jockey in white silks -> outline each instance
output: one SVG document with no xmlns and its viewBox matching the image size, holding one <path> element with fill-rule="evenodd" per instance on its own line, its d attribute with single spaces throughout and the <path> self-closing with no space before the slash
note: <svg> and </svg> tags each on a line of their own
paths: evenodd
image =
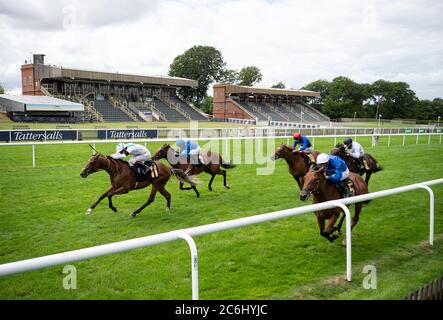
<svg viewBox="0 0 443 320">
<path fill-rule="evenodd" d="M 151 166 L 151 154 L 149 150 L 145 147 L 139 144 L 129 143 L 125 144 L 120 142 L 116 147 L 116 153 L 110 156 L 114 159 L 122 159 L 129 155 L 131 156 L 129 163 L 131 167 L 137 164 L 145 164 L 145 162 L 149 162 L 147 164 L 148 167 Z"/>
<path fill-rule="evenodd" d="M 354 141 L 350 138 L 346 138 L 344 141 L 345 146 L 346 144 L 346 148 L 345 150 L 347 154 L 356 160 L 359 167 L 360 168 L 364 167 L 363 159 L 365 154 L 363 147 L 359 143 Z"/>
</svg>

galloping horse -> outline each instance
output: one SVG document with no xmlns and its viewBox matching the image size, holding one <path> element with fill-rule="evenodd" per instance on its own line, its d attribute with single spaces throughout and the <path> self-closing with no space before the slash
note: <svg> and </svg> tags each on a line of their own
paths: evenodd
<svg viewBox="0 0 443 320">
<path fill-rule="evenodd" d="M 221 155 L 216 152 L 209 151 L 204 155 L 204 159 L 205 163 L 198 166 L 193 166 L 192 170 L 187 174 L 193 175 L 197 175 L 203 172 L 205 172 L 212 176 L 208 184 L 209 191 L 212 191 L 212 183 L 216 175 L 223 175 L 223 180 L 224 186 L 228 189 L 230 188 L 226 180 L 226 170 L 222 170 L 221 167 L 225 169 L 231 169 L 236 167 L 236 165 L 224 162 Z M 179 155 L 169 144 L 165 144 L 159 148 L 152 158 L 153 160 L 166 159 L 172 167 L 181 169 L 185 171 L 189 168 L 190 164 L 186 162 L 179 161 Z M 194 183 L 191 187 L 183 188 L 183 181 L 180 181 L 180 190 L 189 190 L 193 189 L 199 198 L 200 195 Z"/>
<path fill-rule="evenodd" d="M 147 206 L 154 201 L 157 192 L 160 192 L 165 198 L 167 202 L 167 210 L 170 210 L 171 195 L 166 191 L 165 186 L 172 175 L 176 177 L 182 182 L 186 182 L 195 185 L 200 182 L 194 177 L 186 175 L 182 170 L 171 168 L 164 164 L 160 163 L 156 163 L 158 171 L 158 177 L 154 178 L 148 177 L 146 181 L 137 182 L 135 175 L 130 168 L 128 162 L 121 160 L 117 160 L 99 153 L 95 153 L 89 160 L 86 166 L 81 173 L 81 177 L 86 178 L 87 176 L 100 170 L 104 170 L 109 174 L 111 182 L 111 187 L 106 192 L 102 194 L 96 202 L 87 210 L 87 214 L 91 214 L 93 209 L 97 206 L 100 201 L 107 197 L 109 202 L 109 208 L 115 212 L 117 211 L 112 202 L 112 196 L 120 194 L 125 194 L 133 190 L 142 189 L 152 184 L 152 189 L 149 197 L 146 203 L 132 213 L 131 216 L 134 217 L 142 211 Z"/>
<path fill-rule="evenodd" d="M 289 172 L 294 178 L 298 185 L 301 191 L 303 184 L 303 179 L 306 174 L 309 170 L 310 165 L 307 164 L 304 156 L 299 152 L 294 153 L 293 151 L 294 149 L 282 143 L 276 150 L 274 154 L 271 158 L 271 160 L 276 160 L 281 158 L 285 159 L 289 167 Z M 313 150 L 312 154 L 316 159 L 319 153 L 319 152 Z"/>
<path fill-rule="evenodd" d="M 305 175 L 304 184 L 302 190 L 300 193 L 300 199 L 303 201 L 307 200 L 310 195 L 313 194 L 313 204 L 343 198 L 334 183 L 326 179 L 324 175 L 324 168 L 318 169 L 314 167 Z M 320 230 L 320 235 L 332 242 L 340 236 L 332 233 L 336 231 L 340 232 L 345 216 L 344 212 L 337 227 L 333 226 L 339 217 L 342 210 L 341 208 L 333 208 L 315 212 Z M 356 196 L 368 193 L 368 188 L 362 177 L 359 175 L 354 173 L 350 173 L 349 178 L 353 183 Z M 352 230 L 358 222 L 363 203 L 355 203 L 355 213 L 352 220 L 351 229 Z M 328 225 L 325 229 L 325 219 L 329 219 Z"/>
<path fill-rule="evenodd" d="M 356 161 L 350 156 L 346 152 L 346 147 L 343 143 L 339 143 L 332 149 L 330 154 L 338 156 L 345 161 L 347 166 L 351 172 L 357 173 L 361 175 L 366 174 L 365 179 L 366 184 L 368 185 L 370 178 L 372 174 L 383 170 L 383 166 L 378 166 L 377 161 L 369 154 L 365 152 L 364 160 L 366 160 L 369 170 L 364 167 L 360 169 Z"/>
</svg>

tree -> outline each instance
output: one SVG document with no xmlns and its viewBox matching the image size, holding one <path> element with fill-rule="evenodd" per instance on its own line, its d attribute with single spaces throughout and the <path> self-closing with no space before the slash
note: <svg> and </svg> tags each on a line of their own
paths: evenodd
<svg viewBox="0 0 443 320">
<path fill-rule="evenodd" d="M 332 118 L 343 117 L 353 117 L 355 113 L 361 112 L 362 110 L 363 103 L 366 99 L 366 90 L 365 86 L 357 83 L 346 77 L 341 76 L 333 79 L 328 88 L 328 93 L 324 101 L 323 112 Z"/>
<path fill-rule="evenodd" d="M 270 88 L 276 88 L 285 89 L 286 87 L 284 83 L 280 81 L 280 82 L 277 83 L 271 86 L 273 87 Z"/>
<path fill-rule="evenodd" d="M 197 88 L 184 88 L 180 90 L 184 98 L 191 101 L 199 103 L 206 95 L 210 84 L 219 81 L 224 75 L 226 63 L 224 61 L 221 52 L 215 48 L 210 46 L 194 46 L 182 54 L 176 57 L 170 66 L 169 75 L 171 76 L 182 77 L 197 80 L 198 84 Z"/>
<path fill-rule="evenodd" d="M 205 96 L 198 106 L 199 109 L 208 114 L 212 114 L 213 112 L 213 98 L 210 96 Z"/>
<path fill-rule="evenodd" d="M 238 82 L 239 80 L 239 72 L 236 70 L 230 69 L 226 69 L 224 70 L 223 71 L 220 80 L 220 82 L 228 84 L 234 84 Z"/>
<path fill-rule="evenodd" d="M 382 114 L 384 118 L 392 118 L 397 117 L 401 118 L 414 117 L 414 112 L 415 106 L 418 100 L 414 91 L 412 91 L 407 83 L 403 82 L 392 82 L 380 79 L 371 84 L 369 90 L 370 95 L 369 100 L 369 104 L 376 108 L 371 115 L 377 118 L 378 114 Z"/>
<path fill-rule="evenodd" d="M 239 73 L 239 85 L 248 86 L 252 86 L 257 83 L 258 83 L 262 80 L 262 76 L 261 72 L 259 68 L 254 66 L 248 66 L 242 68 Z"/>
<path fill-rule="evenodd" d="M 4 94 L 5 92 L 4 88 L 0 83 L 0 94 Z"/>
<path fill-rule="evenodd" d="M 313 100 L 313 104 L 319 108 L 320 109 L 321 109 L 324 103 L 324 101 L 328 95 L 329 92 L 330 82 L 326 80 L 316 80 L 302 87 L 302 90 L 306 90 L 318 92 L 320 93 L 320 97 L 317 98 Z"/>
</svg>

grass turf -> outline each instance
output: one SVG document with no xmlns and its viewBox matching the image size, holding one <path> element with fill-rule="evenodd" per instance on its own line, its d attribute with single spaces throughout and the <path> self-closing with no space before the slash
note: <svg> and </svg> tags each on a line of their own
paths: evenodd
<svg viewBox="0 0 443 320">
<path fill-rule="evenodd" d="M 199 251 L 200 299 L 399 299 L 441 274 L 443 269 L 443 186 L 435 186 L 436 206 L 436 242 L 433 249 L 426 245 L 429 229 L 428 194 L 422 190 L 374 200 L 363 209 L 359 223 L 353 233 L 353 283 L 345 283 L 345 251 L 338 240 L 332 245 L 320 236 L 314 214 L 304 215 L 199 237 L 195 238 Z M 216 222 L 310 204 L 299 202 L 295 183 L 288 173 L 286 163 L 277 160 L 273 175 L 258 175 L 256 170 L 265 165 L 243 164 L 227 173 L 232 190 L 223 189 L 221 176 L 215 179 L 213 193 L 207 190 L 208 175 L 201 175 L 201 199 L 196 199 L 193 191 L 179 191 L 177 182 L 172 180 L 167 187 L 172 196 L 172 212 L 165 213 L 165 200 L 160 196 L 134 220 L 127 216 L 145 201 L 149 188 L 113 198 L 119 213 L 112 213 L 104 200 L 89 217 L 84 214 L 86 209 L 109 185 L 107 174 L 102 172 L 81 180 L 79 173 L 92 152 L 87 145 L 36 146 L 37 167 L 32 169 L 31 146 L 0 147 L 0 190 L 2 197 L 0 212 L 0 263 L 4 263 Z M 78 281 L 76 290 L 63 290 L 63 265 L 22 274 L 0 278 L 0 299 L 189 299 L 191 295 L 191 277 L 188 247 L 184 242 L 175 242 L 75 263 Z M 379 147 L 366 149 L 386 168 L 373 176 L 368 188 L 375 191 L 443 177 L 443 148 L 437 137 L 432 137 L 429 145 L 426 137 L 420 137 L 418 146 L 414 137 L 407 137 L 406 146 L 402 147 L 402 137 L 394 137 L 387 148 L 387 139 L 381 138 Z M 369 264 L 377 266 L 378 290 L 364 290 L 362 268 Z M 323 151 L 330 151 L 334 138 L 315 138 L 315 149 Z M 111 153 L 115 147 L 110 144 L 96 145 L 104 153 Z M 147 145 L 153 153 L 161 143 L 151 143 Z M 358 139 L 363 145 L 370 146 L 369 138 Z M 243 144 L 242 155 L 250 154 Z M 276 143 L 287 143 L 287 139 L 278 139 Z M 269 147 L 264 153 L 271 154 L 273 147 Z"/>
</svg>

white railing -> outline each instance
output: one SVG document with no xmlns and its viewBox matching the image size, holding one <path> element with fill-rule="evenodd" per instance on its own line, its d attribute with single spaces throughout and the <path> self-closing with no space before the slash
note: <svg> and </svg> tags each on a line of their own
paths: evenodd
<svg viewBox="0 0 443 320">
<path fill-rule="evenodd" d="M 36 165 L 36 145 L 42 145 L 87 144 L 91 144 L 95 148 L 97 144 L 115 144 L 121 142 L 145 143 L 145 147 L 148 142 L 176 142 L 178 138 L 190 138 L 195 141 L 240 140 L 263 139 L 287 139 L 287 144 L 289 144 L 293 136 L 239 136 L 217 137 L 192 137 L 182 136 L 179 128 L 178 130 L 178 136 L 170 138 L 135 139 L 117 140 L 119 139 L 109 140 L 97 140 L 71 141 L 67 140 L 57 141 L 50 141 L 38 142 L 34 141 L 24 142 L 16 142 L 0 143 L 0 146 L 32 146 L 32 159 L 33 169 Z M 443 133 L 415 133 L 407 134 L 403 133 L 391 134 L 375 134 L 355 134 L 351 135 L 356 142 L 358 137 L 372 137 L 372 139 L 383 136 L 388 137 L 388 148 L 391 144 L 391 136 L 403 136 L 402 146 L 405 146 L 406 136 L 416 136 L 416 145 L 418 145 L 420 135 L 421 136 L 427 136 L 429 145 L 431 141 L 431 136 L 439 136 L 439 144 L 442 144 L 442 137 Z M 312 145 L 315 147 L 315 138 L 334 138 L 334 146 L 337 142 L 337 138 L 345 137 L 350 135 L 345 133 L 346 134 L 330 135 L 310 135 Z M 65 129 L 61 129 L 57 131 L 62 131 Z M 227 143 L 225 148 L 229 147 Z M 227 148 L 225 153 L 229 152 Z"/>
<path fill-rule="evenodd" d="M 352 281 L 352 269 L 351 214 L 347 205 L 419 189 L 428 190 L 430 202 L 430 221 L 429 242 L 433 246 L 434 236 L 434 194 L 430 186 L 443 183 L 443 178 L 377 192 L 300 207 L 263 214 L 232 220 L 179 230 L 123 241 L 77 250 L 31 259 L 14 262 L 0 265 L 0 276 L 5 276 L 83 260 L 150 246 L 182 239 L 188 243 L 191 253 L 192 283 L 192 298 L 197 301 L 199 296 L 198 283 L 198 254 L 196 245 L 192 237 L 213 233 L 221 231 L 280 219 L 312 212 L 339 207 L 343 210 L 346 218 L 346 277 L 347 281 Z"/>
</svg>

